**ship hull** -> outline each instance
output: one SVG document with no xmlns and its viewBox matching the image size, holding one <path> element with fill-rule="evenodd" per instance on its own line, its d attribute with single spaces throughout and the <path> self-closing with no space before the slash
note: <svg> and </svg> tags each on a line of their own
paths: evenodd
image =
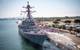
<svg viewBox="0 0 80 50">
<path fill-rule="evenodd" d="M 45 39 L 46 40 L 48 37 L 46 35 L 42 35 L 36 34 L 25 33 L 19 29 L 19 34 L 24 38 L 27 40 L 28 40 L 32 43 L 39 46 L 43 46 L 42 45 Z"/>
</svg>

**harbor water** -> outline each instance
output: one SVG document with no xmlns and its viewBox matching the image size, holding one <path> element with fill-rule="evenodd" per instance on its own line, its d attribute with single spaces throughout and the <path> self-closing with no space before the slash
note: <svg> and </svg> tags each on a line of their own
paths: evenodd
<svg viewBox="0 0 80 50">
<path fill-rule="evenodd" d="M 21 37 L 18 32 L 18 26 L 16 22 L 16 20 L 0 20 L 0 50 L 39 50 L 35 48 L 34 48 L 31 43 L 27 42 L 25 39 L 21 38 Z"/>
</svg>

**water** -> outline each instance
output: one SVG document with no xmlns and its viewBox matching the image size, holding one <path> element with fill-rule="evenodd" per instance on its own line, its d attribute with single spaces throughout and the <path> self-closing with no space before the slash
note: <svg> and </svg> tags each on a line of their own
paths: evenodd
<svg viewBox="0 0 80 50">
<path fill-rule="evenodd" d="M 0 50 L 38 50 L 35 48 L 28 42 L 24 39 L 22 38 L 21 37 L 18 32 L 18 28 L 17 25 L 16 20 L 0 20 Z"/>
</svg>

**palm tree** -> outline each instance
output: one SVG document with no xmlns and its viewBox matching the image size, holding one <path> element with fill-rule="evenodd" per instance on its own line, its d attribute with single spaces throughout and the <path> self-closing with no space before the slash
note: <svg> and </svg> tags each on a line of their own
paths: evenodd
<svg viewBox="0 0 80 50">
<path fill-rule="evenodd" d="M 76 19 L 75 18 L 74 23 L 80 23 L 80 19 Z"/>
<path fill-rule="evenodd" d="M 70 25 L 71 21 L 72 20 L 66 20 L 64 21 L 65 25 L 65 29 L 67 29 L 71 31 Z"/>
<path fill-rule="evenodd" d="M 71 22 L 70 20 L 66 20 L 66 21 L 63 22 L 67 24 L 69 25 Z"/>
<path fill-rule="evenodd" d="M 57 27 L 58 27 L 59 22 L 57 21 L 53 21 L 53 22 L 56 28 Z"/>
</svg>

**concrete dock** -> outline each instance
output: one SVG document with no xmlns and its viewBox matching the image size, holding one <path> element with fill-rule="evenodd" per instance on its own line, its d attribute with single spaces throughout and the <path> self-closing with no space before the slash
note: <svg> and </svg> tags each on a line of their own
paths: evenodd
<svg viewBox="0 0 80 50">
<path fill-rule="evenodd" d="M 79 49 L 80 45 L 80 38 L 75 36 L 76 35 L 73 35 L 69 33 L 61 33 L 63 34 L 54 32 L 48 32 L 47 36 L 48 36 L 51 41 L 54 41 L 58 43 L 57 45 L 60 45 L 58 47 L 62 48 L 62 50 L 80 50 L 80 47 Z M 64 46 L 64 47 L 63 48 L 63 46 Z"/>
</svg>

